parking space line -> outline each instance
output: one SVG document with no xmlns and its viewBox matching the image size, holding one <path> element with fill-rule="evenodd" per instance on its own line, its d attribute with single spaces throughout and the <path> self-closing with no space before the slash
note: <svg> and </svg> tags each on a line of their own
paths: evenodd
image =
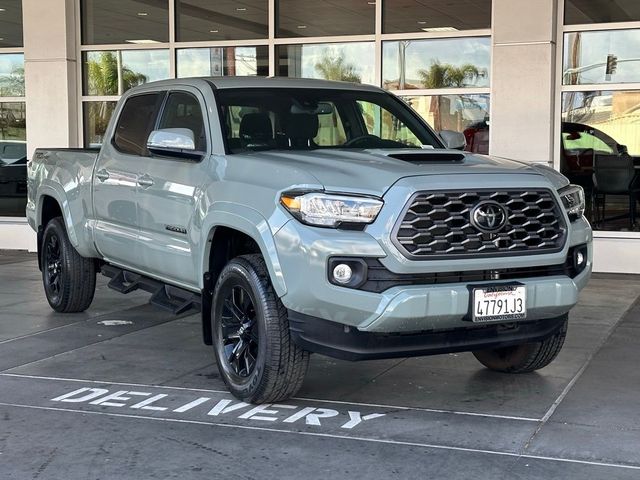
<svg viewBox="0 0 640 480">
<path fill-rule="evenodd" d="M 488 418 L 529 422 L 540 422 L 541 418 L 534 418 L 504 415 L 437 409 L 418 407 L 393 405 L 346 401 L 303 397 L 293 397 L 292 400 L 298 400 L 312 402 L 360 406 L 376 408 L 384 408 L 408 411 L 418 411 L 423 412 Z M 222 394 L 231 395 L 227 390 L 219 390 L 161 385 L 144 384 L 80 379 L 55 377 L 41 376 L 22 374 L 4 373 L 0 373 L 1 376 L 41 380 L 60 381 L 106 385 L 110 384 L 124 386 L 150 388 L 167 389 Z"/>
<path fill-rule="evenodd" d="M 326 438 L 384 444 L 442 450 L 501 456 L 505 457 L 569 463 L 610 468 L 615 468 L 640 471 L 640 466 L 553 457 L 523 454 L 490 450 L 422 443 L 342 435 L 303 431 L 294 431 L 275 428 L 228 424 L 195 420 L 125 414 L 73 409 L 50 407 L 16 404 L 0 402 L 0 406 L 48 411 L 76 413 L 84 415 L 93 415 L 165 422 L 187 424 L 232 428 L 244 430 L 260 431 Z"/>
</svg>

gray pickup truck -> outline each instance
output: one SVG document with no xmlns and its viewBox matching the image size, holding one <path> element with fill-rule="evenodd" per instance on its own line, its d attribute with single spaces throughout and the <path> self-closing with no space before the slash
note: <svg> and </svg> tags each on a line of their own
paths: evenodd
<svg viewBox="0 0 640 480">
<path fill-rule="evenodd" d="M 152 293 L 151 302 L 176 313 L 200 307 L 204 342 L 212 346 L 220 373 L 234 396 L 250 403 L 273 402 L 290 397 L 301 387 L 311 351 L 351 361 L 471 351 L 484 366 L 500 372 L 530 372 L 548 365 L 560 352 L 567 330 L 567 316 L 591 274 L 593 232 L 583 216 L 584 193 L 551 168 L 462 152 L 464 138 L 450 131 L 437 134 L 410 108 L 394 96 L 378 88 L 338 82 L 268 78 L 178 79 L 147 84 L 128 91 L 118 103 L 100 149 L 38 149 L 28 167 L 28 221 L 38 234 L 39 259 L 47 300 L 56 312 L 81 312 L 91 305 L 98 271 L 110 278 L 109 286 L 125 294 L 138 288 Z"/>
</svg>

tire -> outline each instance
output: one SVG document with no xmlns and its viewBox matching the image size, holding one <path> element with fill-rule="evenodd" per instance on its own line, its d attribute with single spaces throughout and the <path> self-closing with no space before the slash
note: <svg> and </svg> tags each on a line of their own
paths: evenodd
<svg viewBox="0 0 640 480">
<path fill-rule="evenodd" d="M 552 362 L 557 356 L 561 350 L 564 343 L 567 331 L 568 322 L 566 318 L 560 329 L 553 335 L 540 342 L 529 343 L 513 346 L 487 350 L 475 351 L 473 353 L 477 360 L 490 370 L 507 373 L 527 373 L 544 368 Z"/>
<path fill-rule="evenodd" d="M 80 256 L 70 242 L 62 218 L 57 216 L 47 224 L 44 231 L 41 250 L 41 258 L 43 285 L 48 302 L 53 310 L 60 313 L 75 313 L 85 311 L 91 304 L 95 293 L 96 277 L 95 264 L 93 260 Z"/>
<path fill-rule="evenodd" d="M 226 265 L 219 276 L 213 295 L 211 320 L 212 324 L 213 347 L 220 374 L 233 395 L 240 400 L 253 404 L 281 401 L 293 396 L 302 385 L 309 364 L 309 353 L 296 345 L 291 339 L 286 309 L 273 289 L 264 260 L 260 255 L 253 254 L 236 257 Z"/>
</svg>

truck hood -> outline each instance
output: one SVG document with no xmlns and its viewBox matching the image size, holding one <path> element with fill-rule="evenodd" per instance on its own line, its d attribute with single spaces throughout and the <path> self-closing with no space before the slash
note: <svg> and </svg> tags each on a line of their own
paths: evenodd
<svg viewBox="0 0 640 480">
<path fill-rule="evenodd" d="M 278 166 L 290 166 L 304 171 L 313 176 L 329 191 L 348 191 L 382 196 L 392 185 L 402 178 L 417 176 L 464 174 L 519 174 L 542 175 L 548 178 L 557 189 L 568 183 L 564 177 L 551 169 L 543 166 L 454 150 L 425 150 L 407 149 L 391 150 L 383 149 L 369 150 L 335 149 L 325 150 L 318 149 L 307 151 L 270 151 L 258 152 L 249 155 L 259 155 L 263 162 L 268 162 Z"/>
</svg>

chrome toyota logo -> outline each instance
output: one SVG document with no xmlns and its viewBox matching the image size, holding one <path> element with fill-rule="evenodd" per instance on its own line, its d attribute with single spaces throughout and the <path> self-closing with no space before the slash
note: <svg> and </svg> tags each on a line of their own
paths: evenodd
<svg viewBox="0 0 640 480">
<path fill-rule="evenodd" d="M 507 214 L 505 208 L 496 202 L 492 201 L 485 201 L 478 204 L 471 212 L 471 222 L 475 227 L 481 231 L 489 233 L 497 232 L 506 224 L 507 218 Z"/>
</svg>

